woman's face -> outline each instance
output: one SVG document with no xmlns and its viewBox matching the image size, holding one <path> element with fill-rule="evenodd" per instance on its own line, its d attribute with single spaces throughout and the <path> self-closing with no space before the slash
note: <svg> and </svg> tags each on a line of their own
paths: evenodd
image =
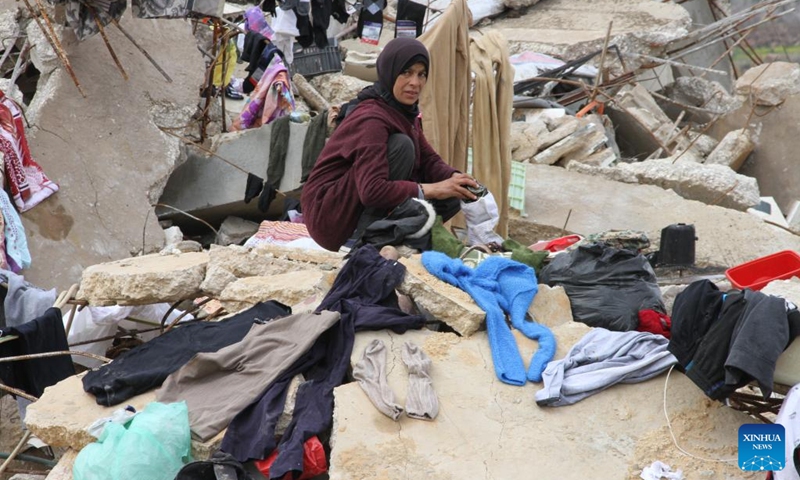
<svg viewBox="0 0 800 480">
<path fill-rule="evenodd" d="M 422 63 L 417 63 L 400 73 L 395 82 L 392 93 L 395 99 L 402 104 L 410 106 L 415 104 L 419 99 L 420 94 L 427 81 L 427 67 Z"/>
</svg>

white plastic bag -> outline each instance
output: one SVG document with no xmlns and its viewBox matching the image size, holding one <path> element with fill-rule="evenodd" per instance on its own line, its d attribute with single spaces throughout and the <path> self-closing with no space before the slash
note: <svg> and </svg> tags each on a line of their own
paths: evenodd
<svg viewBox="0 0 800 480">
<path fill-rule="evenodd" d="M 499 211 L 495 200 L 491 192 L 487 192 L 485 195 L 472 202 L 461 202 L 462 210 L 466 218 L 467 228 L 467 242 L 469 246 L 480 244 L 495 243 L 502 244 L 504 240 L 501 236 L 493 231 L 499 222 Z"/>
</svg>

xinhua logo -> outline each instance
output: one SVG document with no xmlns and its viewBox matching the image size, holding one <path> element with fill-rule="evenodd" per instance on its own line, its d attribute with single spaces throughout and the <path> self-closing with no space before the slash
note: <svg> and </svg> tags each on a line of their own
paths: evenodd
<svg viewBox="0 0 800 480">
<path fill-rule="evenodd" d="M 782 470 L 785 465 L 785 430 L 783 426 L 778 424 L 745 424 L 740 426 L 739 431 L 738 454 L 738 462 L 740 469 L 748 471 L 767 471 Z"/>
</svg>

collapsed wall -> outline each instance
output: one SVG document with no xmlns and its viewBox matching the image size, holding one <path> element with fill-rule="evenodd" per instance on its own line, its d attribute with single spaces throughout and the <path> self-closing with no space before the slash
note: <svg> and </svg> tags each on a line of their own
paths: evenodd
<svg viewBox="0 0 800 480">
<path fill-rule="evenodd" d="M 150 205 L 159 197 L 167 177 L 182 157 L 180 141 L 163 133 L 157 126 L 176 127 L 187 125 L 196 107 L 198 89 L 204 74 L 204 66 L 188 20 L 142 20 L 126 15 L 120 23 L 174 80 L 170 84 L 118 29 L 109 26 L 105 32 L 130 79 L 123 80 L 99 34 L 79 43 L 70 28 L 55 27 L 62 35 L 62 43 L 86 97 L 83 98 L 35 22 L 31 20 L 22 3 L 4 2 L 0 4 L 0 18 L 16 18 L 20 23 L 20 32 L 33 43 L 32 64 L 41 74 L 26 114 L 29 125 L 26 132 L 32 155 L 48 176 L 60 186 L 60 191 L 39 205 L 21 215 L 32 258 L 32 267 L 22 272 L 28 281 L 43 287 L 64 289 L 78 281 L 85 267 L 160 247 L 165 239 Z M 25 40 L 21 37 L 17 41 L 18 49 Z"/>
</svg>

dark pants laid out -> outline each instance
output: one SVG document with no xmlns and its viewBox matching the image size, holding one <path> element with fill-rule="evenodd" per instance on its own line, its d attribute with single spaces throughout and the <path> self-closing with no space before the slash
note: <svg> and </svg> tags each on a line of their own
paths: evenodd
<svg viewBox="0 0 800 480">
<path fill-rule="evenodd" d="M 393 134 L 389 137 L 388 146 L 389 180 L 393 181 L 410 179 L 415 160 L 414 142 L 405 134 Z M 363 211 L 358 223 L 354 237 L 357 239 L 361 237 L 364 231 L 370 224 L 387 216 L 389 210 L 372 207 L 367 207 Z M 429 200 L 435 210 L 437 215 L 442 217 L 442 221 L 446 222 L 460 211 L 460 201 L 456 197 L 444 200 Z"/>
</svg>

